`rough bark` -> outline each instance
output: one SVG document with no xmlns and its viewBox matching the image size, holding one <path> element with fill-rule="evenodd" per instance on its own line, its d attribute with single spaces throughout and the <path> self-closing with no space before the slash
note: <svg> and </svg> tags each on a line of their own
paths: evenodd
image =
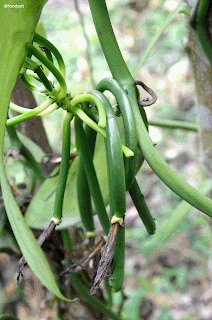
<svg viewBox="0 0 212 320">
<path fill-rule="evenodd" d="M 186 21 L 187 29 L 188 41 L 187 46 L 192 69 L 194 79 L 195 83 L 195 87 L 198 107 L 199 125 L 200 130 L 199 131 L 200 142 L 201 152 L 201 160 L 204 167 L 208 175 L 212 177 L 212 111 L 212 66 L 209 60 L 205 54 L 197 34 L 195 30 L 190 25 L 189 21 Z M 209 25 L 210 23 L 210 14 L 207 18 Z"/>
</svg>

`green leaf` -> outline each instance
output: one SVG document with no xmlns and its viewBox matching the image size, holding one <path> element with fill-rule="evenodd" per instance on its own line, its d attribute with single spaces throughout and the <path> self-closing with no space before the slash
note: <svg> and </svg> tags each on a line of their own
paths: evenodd
<svg viewBox="0 0 212 320">
<path fill-rule="evenodd" d="M 0 315 L 0 320 L 20 320 L 15 317 L 8 315 Z"/>
<path fill-rule="evenodd" d="M 17 130 L 17 134 L 20 140 L 26 148 L 30 151 L 34 158 L 38 163 L 40 163 L 42 158 L 45 154 L 45 152 L 34 142 L 29 138 L 27 137 L 22 133 L 18 131 Z"/>
<path fill-rule="evenodd" d="M 52 217 L 53 213 L 55 194 L 59 176 L 53 178 L 45 180 L 31 202 L 26 212 L 25 217 L 27 224 L 31 227 L 37 229 L 45 229 L 48 225 Z M 67 180 L 67 185 L 64 199 L 63 212 L 63 217 L 62 222 L 57 228 L 57 230 L 67 228 L 79 222 L 80 222 L 79 208 L 78 208 L 76 188 L 76 178 L 77 170 L 78 158 L 75 158 L 70 168 Z M 104 142 L 102 137 L 98 136 L 96 145 L 96 149 L 94 155 L 94 164 L 102 192 L 105 205 L 107 205 L 109 201 L 109 196 L 107 178 L 107 171 L 105 151 Z"/>
<path fill-rule="evenodd" d="M 5 206 L 8 218 L 17 241 L 24 256 L 31 269 L 46 287 L 57 296 L 62 299 L 68 301 L 61 293 L 54 278 L 53 274 L 42 250 L 38 245 L 36 240 L 33 234 L 27 225 L 25 220 L 14 198 L 8 183 L 3 163 L 3 156 L 5 129 L 8 108 L 12 92 L 16 82 L 22 62 L 26 54 L 25 48 L 25 44 L 31 40 L 41 12 L 46 0 L 22 0 L 23 8 L 15 9 L 6 8 L 2 5 L 0 9 L 1 30 L 0 31 L 0 81 L 1 85 L 0 90 L 0 108 L 1 112 L 0 123 L 0 176 L 2 192 Z"/>
<path fill-rule="evenodd" d="M 8 217 L 15 236 L 18 243 L 23 254 L 26 259 L 28 264 L 32 270 L 38 277 L 43 284 L 52 292 L 61 299 L 68 301 L 61 293 L 57 285 L 52 272 L 49 265 L 47 261 L 44 253 L 38 245 L 36 240 L 33 234 L 27 225 L 25 220 L 13 196 L 5 174 L 1 162 L 0 167 L 0 171 L 2 190 L 4 197 L 4 201 Z"/>
</svg>

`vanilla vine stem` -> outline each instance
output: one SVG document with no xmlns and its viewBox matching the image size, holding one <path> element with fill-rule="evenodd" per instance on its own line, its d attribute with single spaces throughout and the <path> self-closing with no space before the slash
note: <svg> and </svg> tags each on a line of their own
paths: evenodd
<svg viewBox="0 0 212 320">
<path fill-rule="evenodd" d="M 139 145 L 144 157 L 151 167 L 162 181 L 174 192 L 183 199 L 195 207 L 209 216 L 212 217 L 212 200 L 207 197 L 191 186 L 174 171 L 170 167 L 153 145 L 141 115 L 137 101 L 135 82 L 129 71 L 118 46 L 112 27 L 106 5 L 105 0 L 89 0 L 90 7 L 92 14 L 95 26 L 101 46 L 110 69 L 113 76 L 122 86 L 127 91 L 129 99 L 131 102 L 135 119 Z"/>
<path fill-rule="evenodd" d="M 20 115 L 11 119 L 8 119 L 6 123 L 6 125 L 7 127 L 12 126 L 19 123 L 29 119 L 39 114 L 51 106 L 54 102 L 51 98 L 48 98 L 46 101 L 39 106 L 33 109 L 32 109 L 26 113 Z M 54 103 L 53 109 L 55 107 L 56 107 Z"/>
</svg>

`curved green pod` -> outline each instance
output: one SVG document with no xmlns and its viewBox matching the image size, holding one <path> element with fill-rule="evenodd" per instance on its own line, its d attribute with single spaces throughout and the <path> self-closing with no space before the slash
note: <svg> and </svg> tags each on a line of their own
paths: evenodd
<svg viewBox="0 0 212 320">
<path fill-rule="evenodd" d="M 28 42 L 26 45 L 26 50 L 27 50 L 32 54 L 48 68 L 56 78 L 60 86 L 60 91 L 58 95 L 58 100 L 60 100 L 66 97 L 67 91 L 67 86 L 65 80 L 63 76 L 52 63 L 49 59 L 44 56 L 40 51 L 35 48 L 32 44 Z"/>
<path fill-rule="evenodd" d="M 105 129 L 106 125 L 106 115 L 103 104 L 102 103 L 99 99 L 92 95 L 88 93 L 84 94 L 79 94 L 73 98 L 70 102 L 70 105 L 67 107 L 71 109 L 69 110 L 74 112 L 81 118 L 80 114 L 76 112 L 76 108 L 77 108 L 82 111 L 79 107 L 77 107 L 80 104 L 87 103 L 91 103 L 95 105 L 97 107 L 99 116 L 98 126 L 101 128 Z M 83 119 L 82 119 L 83 121 L 85 120 Z M 88 125 L 90 124 L 88 123 L 87 123 Z M 92 128 L 95 129 L 95 127 Z"/>
<path fill-rule="evenodd" d="M 83 158 L 81 154 L 79 154 L 79 159 L 77 173 L 77 193 L 78 203 L 81 220 L 84 226 L 88 233 L 89 234 L 94 234 L 94 223 L 92 207 L 91 200 L 91 195 L 87 178 L 84 166 L 84 162 Z M 87 137 L 87 141 L 89 142 L 89 145 L 92 157 L 93 157 L 96 139 L 96 135 L 97 135 L 96 131 L 90 128 L 89 126 L 85 125 L 85 133 Z"/>
<path fill-rule="evenodd" d="M 190 185 L 173 170 L 163 158 L 154 146 L 152 141 L 147 131 L 139 110 L 139 109 L 136 105 L 134 109 L 138 138 L 140 147 L 143 155 L 145 159 L 153 170 L 164 183 L 174 192 L 180 197 L 186 201 L 199 210 L 211 217 L 212 217 L 212 200 L 210 199 Z"/>
<path fill-rule="evenodd" d="M 54 89 L 52 84 L 48 79 L 44 73 L 39 65 L 29 58 L 26 58 L 24 65 L 25 72 L 23 73 L 21 72 L 22 79 L 25 81 L 27 81 L 25 73 L 26 73 L 26 68 L 33 71 L 36 75 L 37 73 L 38 78 L 37 80 L 41 82 L 42 82 L 46 89 L 48 93 L 53 93 Z M 38 90 L 40 90 L 39 88 L 38 86 Z M 37 87 L 36 84 L 35 87 Z M 30 83 L 29 84 L 30 86 Z"/>
<path fill-rule="evenodd" d="M 66 77 L 66 73 L 65 64 L 62 57 L 60 53 L 54 45 L 49 41 L 48 40 L 37 33 L 34 34 L 33 42 L 35 42 L 40 45 L 44 47 L 44 50 L 46 54 L 48 59 L 53 63 L 53 62 L 51 54 L 52 52 L 56 59 L 57 60 L 60 71 L 64 78 Z M 50 52 L 47 51 L 49 50 Z"/>
<path fill-rule="evenodd" d="M 52 220 L 57 224 L 60 223 L 62 217 L 63 203 L 64 196 L 65 192 L 67 178 L 69 169 L 70 157 L 70 141 L 71 137 L 70 136 L 71 134 L 70 123 L 73 117 L 72 113 L 67 113 L 63 126 L 63 132 L 62 153 L 62 159 L 60 169 L 58 185 L 57 185 L 55 201 L 54 206 L 54 212 Z"/>
<path fill-rule="evenodd" d="M 148 207 L 142 194 L 139 186 L 136 179 L 134 179 L 133 185 L 129 191 L 130 195 L 135 206 L 141 219 L 143 222 L 149 234 L 154 234 L 156 229 L 155 221 L 154 221 L 153 217 L 152 217 Z"/>
<path fill-rule="evenodd" d="M 125 261 L 125 228 L 123 224 L 120 228 L 116 241 L 115 249 L 114 251 L 113 266 L 113 270 L 111 276 L 111 282 L 113 289 L 114 292 L 117 292 L 121 290 L 123 286 L 124 277 Z"/>
<path fill-rule="evenodd" d="M 51 51 L 46 47 L 42 47 L 41 50 L 45 52 L 46 56 L 50 62 L 54 64 L 53 57 Z"/>
<path fill-rule="evenodd" d="M 97 90 L 103 92 L 109 90 L 115 97 L 117 101 L 121 111 L 123 118 L 125 134 L 125 143 L 128 148 L 134 152 L 134 157 L 129 159 L 125 159 L 126 184 L 126 190 L 129 190 L 133 182 L 136 173 L 137 159 L 137 136 L 134 116 L 131 104 L 128 98 L 127 93 L 115 79 L 108 78 L 101 80 L 97 86 Z"/>
<path fill-rule="evenodd" d="M 20 76 L 23 83 L 26 87 L 32 91 L 35 91 L 43 93 L 46 92 L 46 88 L 43 86 L 39 86 L 34 83 L 26 72 L 26 67 L 22 67 L 20 72 Z M 41 78 L 38 78 L 38 82 L 40 79 Z"/>
<path fill-rule="evenodd" d="M 91 93 L 100 99 L 104 105 L 107 117 L 106 137 L 105 142 L 106 147 L 107 163 L 108 176 L 109 192 L 111 215 L 111 219 L 114 214 L 118 218 L 122 218 L 126 211 L 126 194 L 125 173 L 123 155 L 120 135 L 118 126 L 115 114 L 111 105 L 107 98 L 100 92 L 96 90 L 91 91 Z"/>
<path fill-rule="evenodd" d="M 39 77 L 41 81 L 47 90 L 47 93 L 52 94 L 54 91 L 53 85 L 52 84 L 45 75 L 40 66 L 37 66 L 37 67 L 34 71 Z"/>
<path fill-rule="evenodd" d="M 141 116 L 136 97 L 137 95 L 135 84 L 133 79 L 123 59 L 113 32 L 105 2 L 105 0 L 89 0 L 91 10 L 95 25 L 102 48 L 105 55 L 113 77 L 119 81 L 123 87 L 129 91 L 129 95 L 131 102 L 136 124 L 137 135 L 140 147 L 145 159 L 153 170 L 166 185 L 183 199 L 195 207 L 209 216 L 212 217 L 212 200 L 202 194 L 197 190 L 191 186 L 174 171 L 166 162 L 153 145 L 145 126 L 143 115 Z M 208 0 L 206 0 L 204 4 L 208 5 Z"/>
<path fill-rule="evenodd" d="M 76 140 L 77 146 L 82 155 L 84 163 L 84 166 L 89 186 L 96 210 L 98 216 L 105 233 L 106 234 L 108 234 L 110 228 L 110 224 L 108 216 L 105 207 L 102 195 L 98 181 L 95 169 L 93 164 L 91 152 L 88 143 L 87 138 L 84 131 L 81 119 L 77 117 L 75 117 L 75 124 Z"/>
</svg>

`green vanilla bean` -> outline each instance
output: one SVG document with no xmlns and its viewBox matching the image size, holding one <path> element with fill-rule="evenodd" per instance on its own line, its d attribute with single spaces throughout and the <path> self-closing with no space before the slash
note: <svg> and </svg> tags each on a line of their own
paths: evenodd
<svg viewBox="0 0 212 320">
<path fill-rule="evenodd" d="M 45 52 L 46 54 L 46 48 L 50 50 L 50 52 L 52 52 L 56 59 L 59 67 L 59 69 L 63 77 L 66 78 L 66 73 L 65 64 L 62 57 L 60 53 L 54 45 L 49 41 L 47 39 L 36 33 L 34 35 L 33 42 L 35 42 L 44 47 Z M 49 60 L 51 61 L 50 58 Z"/>
<path fill-rule="evenodd" d="M 112 287 L 114 292 L 117 292 L 121 290 L 123 286 L 124 279 L 125 259 L 125 228 L 123 224 L 120 228 L 116 241 L 115 249 L 114 251 L 113 266 L 113 270 L 111 276 L 111 281 Z"/>
<path fill-rule="evenodd" d="M 38 86 L 31 80 L 29 76 L 26 72 L 26 69 L 25 71 L 21 70 L 20 75 L 22 81 L 25 86 L 32 91 L 41 92 L 41 93 L 46 92 L 46 88 L 43 86 Z"/>
<path fill-rule="evenodd" d="M 125 157 L 130 158 L 134 156 L 134 152 L 128 148 L 124 145 L 122 143 L 122 150 L 125 156 Z M 93 118 L 97 123 L 99 119 L 98 117 L 98 113 L 97 115 L 96 110 L 92 110 L 92 108 L 88 108 L 90 109 L 86 109 L 86 111 L 92 119 Z M 106 138 L 106 132 L 101 129 L 95 129 L 97 128 L 93 126 L 93 123 L 88 125 L 91 127 L 99 133 L 104 137 Z M 79 116 L 82 121 L 84 119 L 80 116 Z M 91 119 L 95 124 L 96 126 L 96 123 Z M 87 116 L 90 120 L 90 118 L 86 115 L 86 118 Z M 92 93 L 92 90 L 89 92 Z M 89 122 L 86 122 L 87 120 L 85 122 L 87 123 Z M 102 131 L 99 131 L 100 130 Z"/>
<path fill-rule="evenodd" d="M 15 125 L 24 121 L 30 119 L 39 114 L 43 111 L 47 109 L 54 101 L 50 98 L 48 98 L 44 103 L 37 107 L 33 109 L 32 109 L 26 113 L 20 115 L 13 118 L 7 120 L 6 125 L 7 127 Z"/>
<path fill-rule="evenodd" d="M 107 117 L 106 137 L 105 141 L 106 147 L 108 178 L 109 190 L 110 206 L 112 214 L 111 217 L 114 215 L 118 218 L 122 218 L 126 211 L 126 194 L 125 173 L 123 156 L 120 136 L 119 129 L 116 118 L 115 114 L 111 105 L 107 98 L 100 92 L 94 89 L 91 93 L 100 99 L 104 105 Z"/>
<path fill-rule="evenodd" d="M 137 161 L 137 135 L 134 116 L 132 108 L 128 98 L 127 94 L 116 80 L 107 78 L 102 80 L 97 86 L 97 90 L 103 92 L 108 89 L 115 97 L 116 99 L 122 114 L 124 125 L 125 136 L 125 140 L 126 146 L 134 152 L 134 157 L 130 159 L 125 159 L 126 183 L 126 189 L 128 190 L 131 186 L 133 182 L 136 173 Z"/>
<path fill-rule="evenodd" d="M 93 19 L 98 36 L 102 49 L 108 64 L 111 72 L 114 79 L 117 80 L 122 87 L 126 92 L 132 108 L 135 103 L 137 106 L 137 91 L 134 80 L 128 69 L 126 64 L 123 58 L 117 43 L 112 27 L 106 5 L 105 0 L 89 0 L 90 7 Z M 143 119 L 147 123 L 146 115 L 143 107 L 141 111 Z M 128 189 L 128 182 L 127 187 Z"/>
<path fill-rule="evenodd" d="M 22 70 L 25 70 L 24 72 L 26 72 L 26 75 L 35 79 L 40 82 L 41 82 L 41 81 L 37 74 L 35 74 L 32 70 L 28 69 L 26 71 L 26 68 Z"/>
<path fill-rule="evenodd" d="M 51 83 L 45 75 L 40 66 L 38 66 L 34 71 L 39 77 L 41 80 L 43 84 L 47 90 L 47 93 L 52 94 L 54 91 L 54 89 Z"/>
<path fill-rule="evenodd" d="M 137 132 L 138 136 L 139 144 L 143 155 L 145 159 L 153 170 L 164 183 L 174 192 L 180 197 L 195 207 L 199 210 L 211 217 L 212 217 L 212 200 L 207 197 L 194 188 L 190 185 L 183 179 L 170 167 L 157 150 L 153 145 L 153 144 L 146 129 L 145 125 L 139 111 L 139 108 L 135 106 L 134 111 L 135 115 Z"/>
<path fill-rule="evenodd" d="M 99 127 L 99 125 L 92 119 L 78 106 L 77 107 L 78 104 L 87 102 L 85 98 L 85 100 L 80 98 L 81 99 L 75 99 L 79 97 L 78 96 L 71 100 L 71 104 L 66 105 L 66 109 L 73 113 L 73 114 L 77 116 L 90 127 L 94 130 L 99 133 L 104 137 L 106 137 L 106 131 Z M 130 149 L 128 148 L 124 145 L 122 145 L 122 150 L 126 157 L 129 158 L 133 157 L 134 156 L 134 152 Z M 90 112 L 97 122 L 99 123 L 99 117 L 96 113 L 92 112 Z M 105 117 L 105 119 L 104 122 L 106 119 Z"/>
<path fill-rule="evenodd" d="M 108 279 L 109 278 L 105 278 L 105 283 L 107 294 L 107 306 L 110 310 L 113 306 L 113 298 L 111 286 Z"/>
<path fill-rule="evenodd" d="M 142 221 L 146 228 L 148 233 L 150 234 L 154 234 L 156 229 L 154 218 L 152 217 L 148 207 L 142 194 L 139 186 L 136 179 L 134 179 L 133 185 L 129 191 L 130 195 L 135 206 Z"/>
<path fill-rule="evenodd" d="M 83 157 L 79 153 L 79 159 L 77 173 L 77 193 L 78 203 L 81 220 L 84 226 L 87 231 L 87 236 L 95 234 L 94 223 L 92 206 L 91 201 L 91 195 L 87 178 L 85 170 L 84 165 Z M 91 153 L 92 157 L 93 157 L 95 146 L 97 132 L 92 129 L 89 126 L 85 125 L 85 132 Z"/>
<path fill-rule="evenodd" d="M 121 317 L 115 314 L 98 299 L 94 296 L 91 296 L 89 291 L 86 289 L 85 285 L 81 282 L 80 277 L 76 274 L 71 272 L 70 277 L 71 283 L 74 288 L 79 295 L 83 297 L 88 304 L 90 304 L 98 310 L 109 318 L 115 320 L 122 320 Z M 70 251 L 71 247 L 71 243 L 70 236 L 68 232 L 68 230 L 61 230 L 63 239 L 66 249 Z M 72 263 L 71 261 L 67 259 L 68 260 L 68 264 L 71 265 Z"/>
<path fill-rule="evenodd" d="M 182 129 L 190 131 L 198 131 L 198 124 L 187 122 L 182 121 L 168 120 L 156 119 L 152 119 L 147 121 L 150 126 L 155 126 L 167 128 L 172 129 Z"/>
<path fill-rule="evenodd" d="M 26 46 L 26 50 L 33 54 L 36 58 L 44 64 L 55 77 L 57 80 L 60 86 L 60 91 L 58 96 L 58 100 L 64 99 L 67 93 L 67 86 L 64 78 L 62 75 L 52 63 L 38 50 L 30 43 L 27 43 Z"/>
<path fill-rule="evenodd" d="M 47 47 L 43 47 L 41 48 L 45 53 L 47 58 L 50 62 L 54 64 L 53 57 L 51 52 Z"/>
<path fill-rule="evenodd" d="M 54 89 L 51 83 L 46 76 L 39 65 L 32 60 L 28 58 L 27 57 L 25 63 L 26 68 L 31 70 L 34 71 L 35 75 L 36 73 L 37 75 L 47 90 L 48 93 L 53 93 Z"/>
<path fill-rule="evenodd" d="M 105 234 L 108 234 L 110 228 L 110 224 L 108 216 L 105 207 L 102 195 L 93 163 L 92 158 L 91 152 L 89 146 L 83 127 L 82 122 L 78 117 L 75 117 L 75 127 L 77 146 L 79 148 L 79 152 L 81 152 L 85 166 L 86 175 L 88 180 L 89 186 L 96 210 L 97 213 Z"/>
<path fill-rule="evenodd" d="M 144 120 L 142 119 L 143 115 L 141 116 L 137 101 L 137 94 L 134 81 L 128 70 L 118 47 L 112 28 L 109 18 L 105 2 L 104 0 L 91 0 L 89 1 L 93 18 L 100 42 L 102 48 L 107 60 L 109 66 L 114 78 L 119 81 L 123 88 L 128 90 L 128 96 L 132 106 L 136 123 L 137 134 L 140 147 L 143 154 L 146 160 L 162 181 L 173 191 L 186 201 L 198 209 L 211 217 L 212 217 L 212 201 L 187 183 L 173 170 L 169 166 L 153 145 L 145 126 Z M 122 68 L 116 67 L 122 65 Z"/>
<path fill-rule="evenodd" d="M 62 153 L 62 160 L 61 162 L 59 175 L 59 179 L 56 191 L 55 201 L 54 206 L 54 212 L 52 220 L 55 224 L 59 224 L 61 221 L 63 209 L 63 203 L 66 185 L 69 168 L 70 158 L 70 144 L 71 134 L 70 123 L 73 117 L 73 115 L 72 114 L 68 112 L 64 121 L 63 128 L 63 132 Z"/>
</svg>

